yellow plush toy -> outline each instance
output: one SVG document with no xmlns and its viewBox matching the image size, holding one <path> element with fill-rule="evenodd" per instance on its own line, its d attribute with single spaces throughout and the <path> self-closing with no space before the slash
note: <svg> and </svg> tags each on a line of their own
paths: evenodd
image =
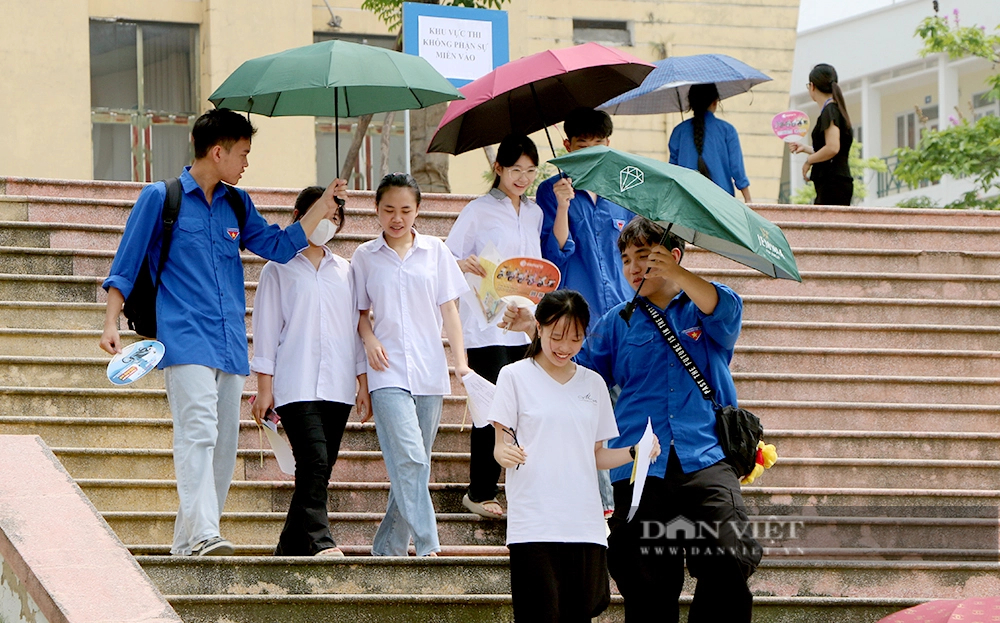
<svg viewBox="0 0 1000 623">
<path fill-rule="evenodd" d="M 741 485 L 747 485 L 752 484 L 756 478 L 760 476 L 765 470 L 770 468 L 775 463 L 777 459 L 776 447 L 772 444 L 765 444 L 762 440 L 758 444 L 755 465 L 751 473 L 741 479 Z"/>
</svg>

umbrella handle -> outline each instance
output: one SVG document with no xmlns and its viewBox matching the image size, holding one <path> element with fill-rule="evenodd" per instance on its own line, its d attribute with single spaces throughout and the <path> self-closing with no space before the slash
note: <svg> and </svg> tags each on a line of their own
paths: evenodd
<svg viewBox="0 0 1000 623">
<path fill-rule="evenodd" d="M 347 202 L 343 199 L 335 196 L 334 200 L 337 205 L 342 208 L 345 207 L 346 203 Z"/>
</svg>

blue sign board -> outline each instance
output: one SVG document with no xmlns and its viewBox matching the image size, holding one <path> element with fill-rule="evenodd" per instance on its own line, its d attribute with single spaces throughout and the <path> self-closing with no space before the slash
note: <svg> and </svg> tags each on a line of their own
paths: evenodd
<svg viewBox="0 0 1000 623">
<path fill-rule="evenodd" d="M 416 3 L 403 3 L 403 52 L 424 58 L 456 87 L 462 86 L 488 73 L 509 60 L 509 41 L 507 13 L 502 11 Z"/>
</svg>

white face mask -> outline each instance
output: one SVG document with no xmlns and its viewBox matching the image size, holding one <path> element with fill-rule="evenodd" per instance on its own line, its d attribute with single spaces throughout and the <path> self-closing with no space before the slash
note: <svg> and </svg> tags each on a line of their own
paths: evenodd
<svg viewBox="0 0 1000 623">
<path fill-rule="evenodd" d="M 337 227 L 330 219 L 322 219 L 308 238 L 310 242 L 318 246 L 323 246 L 335 235 Z"/>
</svg>

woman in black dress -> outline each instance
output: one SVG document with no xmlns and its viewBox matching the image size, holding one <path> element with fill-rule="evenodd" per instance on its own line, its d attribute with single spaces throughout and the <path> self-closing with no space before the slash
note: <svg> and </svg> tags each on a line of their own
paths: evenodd
<svg viewBox="0 0 1000 623">
<path fill-rule="evenodd" d="M 829 64 L 818 64 L 811 70 L 807 87 L 811 97 L 822 109 L 811 135 L 812 147 L 797 143 L 790 143 L 791 153 L 808 153 L 802 172 L 806 181 L 812 180 L 816 191 L 815 205 L 850 205 L 853 195 L 853 179 L 848 163 L 848 158 L 853 140 L 852 126 L 842 92 L 839 86 L 836 70 Z"/>
</svg>

